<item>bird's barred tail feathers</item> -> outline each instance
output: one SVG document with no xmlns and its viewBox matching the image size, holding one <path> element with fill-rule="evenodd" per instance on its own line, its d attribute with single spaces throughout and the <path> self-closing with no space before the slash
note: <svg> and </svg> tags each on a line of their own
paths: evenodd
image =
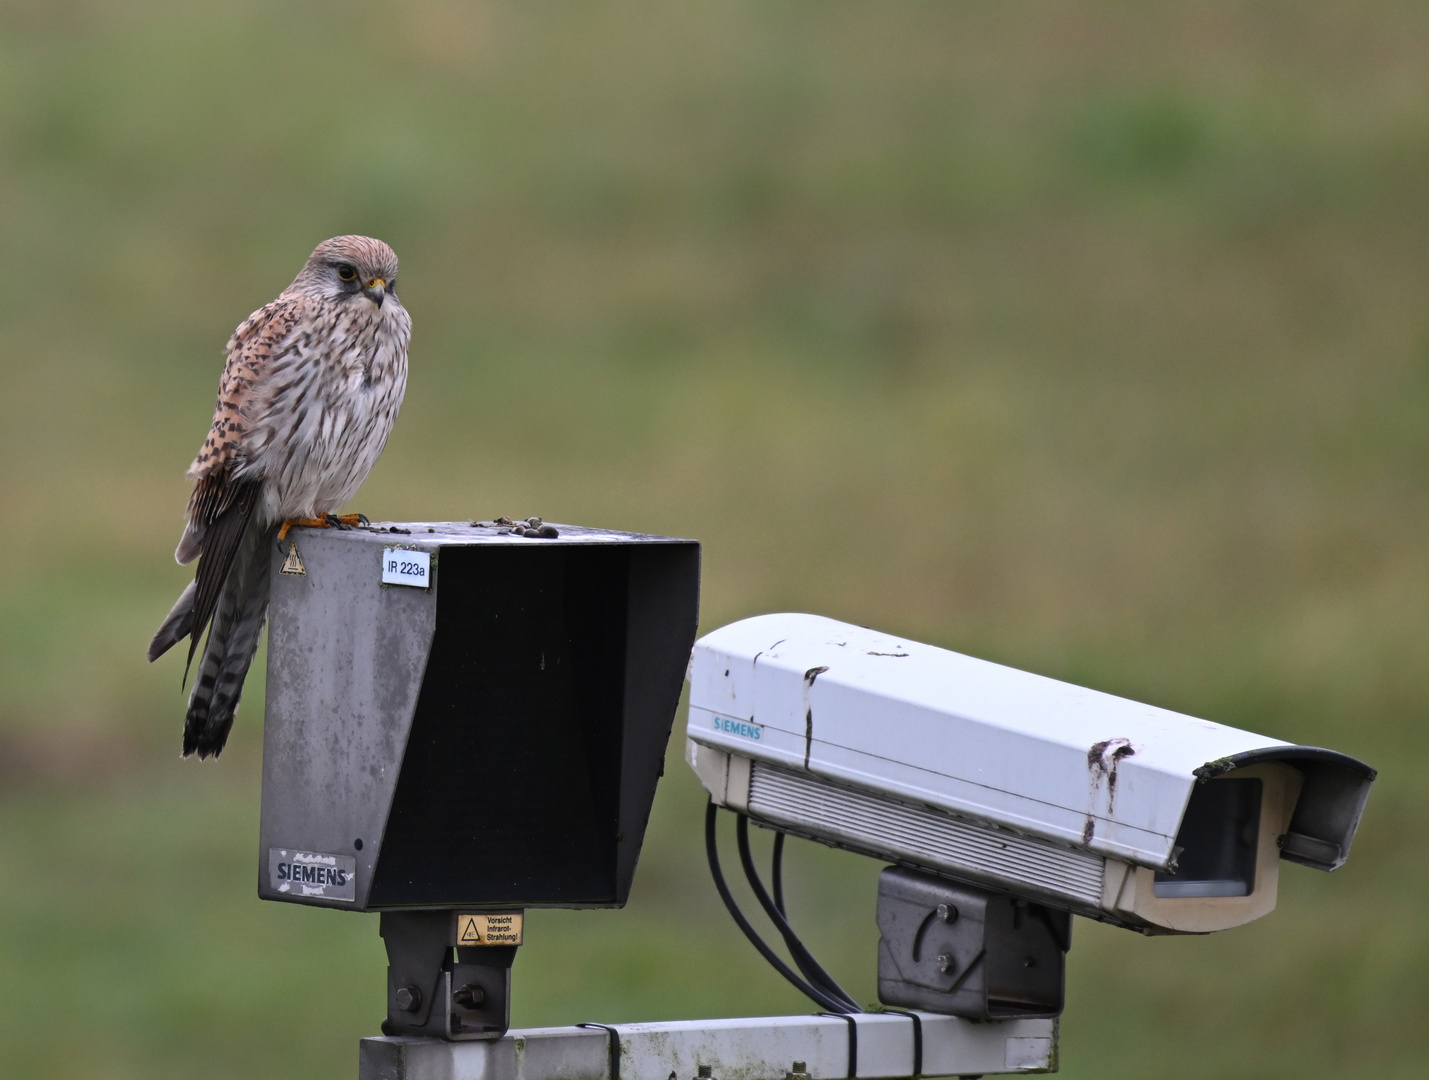
<svg viewBox="0 0 1429 1080">
<path fill-rule="evenodd" d="M 209 634 L 191 693 L 184 725 L 183 756 L 197 753 L 200 759 L 218 755 L 225 745 L 241 695 L 244 680 L 255 653 L 267 611 L 269 583 L 269 542 L 277 530 L 251 519 L 217 600 Z"/>
<path fill-rule="evenodd" d="M 217 756 L 225 743 L 266 614 L 268 591 L 268 543 L 277 530 L 255 514 L 261 490 L 258 480 L 231 483 L 216 504 L 202 531 L 202 552 L 194 581 L 185 588 L 150 643 L 147 659 L 154 661 L 184 637 L 191 638 L 184 680 L 206 629 L 210 630 L 186 714 L 183 755 Z"/>
<path fill-rule="evenodd" d="M 160 657 L 179 641 L 192 633 L 195 615 L 194 604 L 197 582 L 190 582 L 183 591 L 149 645 L 147 657 L 151 663 Z"/>
</svg>

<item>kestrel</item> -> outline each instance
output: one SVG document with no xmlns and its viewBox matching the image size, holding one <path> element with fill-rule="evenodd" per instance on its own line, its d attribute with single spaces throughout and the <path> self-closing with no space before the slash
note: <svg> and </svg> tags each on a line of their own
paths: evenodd
<svg viewBox="0 0 1429 1080">
<path fill-rule="evenodd" d="M 174 557 L 182 566 L 199 559 L 195 580 L 184 590 L 148 647 L 151 662 L 189 635 L 189 665 L 206 627 L 212 623 L 187 708 L 182 754 L 218 755 L 224 747 L 267 611 L 270 549 L 294 525 L 355 524 L 357 517 L 333 517 L 364 481 L 387 441 L 404 395 L 411 319 L 397 296 L 398 257 L 386 243 L 364 236 L 339 236 L 320 243 L 290 286 L 277 298 L 248 317 L 230 338 L 211 430 L 187 475 L 195 485 L 187 507 L 187 523 Z"/>
</svg>

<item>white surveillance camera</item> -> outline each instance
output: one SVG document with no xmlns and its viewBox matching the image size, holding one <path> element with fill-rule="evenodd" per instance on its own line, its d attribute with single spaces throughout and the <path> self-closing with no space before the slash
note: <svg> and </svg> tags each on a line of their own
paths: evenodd
<svg viewBox="0 0 1429 1080">
<path fill-rule="evenodd" d="M 805 614 L 774 614 L 738 621 L 698 640 L 691 659 L 688 759 L 713 801 L 785 832 L 1148 933 L 1201 933 L 1238 926 L 1274 910 L 1280 858 L 1331 871 L 1345 861 L 1376 771 L 1346 754 L 1288 743 L 837 621 Z"/>
</svg>

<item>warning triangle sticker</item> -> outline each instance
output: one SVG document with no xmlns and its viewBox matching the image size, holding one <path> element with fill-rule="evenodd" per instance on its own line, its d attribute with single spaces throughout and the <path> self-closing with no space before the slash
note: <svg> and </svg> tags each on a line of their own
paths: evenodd
<svg viewBox="0 0 1429 1080">
<path fill-rule="evenodd" d="M 280 569 L 282 574 L 306 576 L 306 572 L 295 541 L 290 543 L 286 557 Z"/>
<path fill-rule="evenodd" d="M 478 929 L 477 916 L 471 915 L 459 915 L 458 920 L 458 945 L 475 945 L 483 943 Z"/>
</svg>

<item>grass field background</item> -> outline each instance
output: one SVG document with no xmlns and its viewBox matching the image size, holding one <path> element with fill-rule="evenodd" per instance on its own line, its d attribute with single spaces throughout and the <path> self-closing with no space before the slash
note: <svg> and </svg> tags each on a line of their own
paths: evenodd
<svg viewBox="0 0 1429 1080">
<path fill-rule="evenodd" d="M 0 506 L 6 549 L 0 584 L 0 1074 L 17 1078 L 347 1077 L 381 1018 L 384 966 L 375 918 L 261 903 L 254 896 L 263 681 L 255 672 L 229 751 L 216 764 L 179 760 L 180 661 L 142 662 L 147 639 L 186 578 L 171 558 L 187 493 L 183 472 L 206 430 L 227 333 L 288 282 L 316 241 L 346 231 L 383 236 L 402 256 L 401 292 L 415 322 L 408 400 L 388 449 L 354 506 L 377 518 L 517 515 L 695 537 L 704 542 L 703 629 L 766 610 L 811 610 L 1367 760 L 1381 770 L 1352 859 L 1333 876 L 1289 865 L 1273 916 L 1212 938 L 1152 939 L 1077 921 L 1060 1055 L 1066 1077 L 1421 1077 L 1429 1047 L 1429 790 L 1429 305 L 1429 9 L 1413 4 L 751 4 L 19 2 L 0 0 Z M 630 906 L 619 912 L 534 912 L 514 974 L 517 1025 L 807 1011 L 741 939 L 711 891 L 700 850 L 698 789 L 674 740 Z M 797 925 L 860 997 L 874 999 L 876 863 L 796 843 L 788 876 Z"/>
</svg>

